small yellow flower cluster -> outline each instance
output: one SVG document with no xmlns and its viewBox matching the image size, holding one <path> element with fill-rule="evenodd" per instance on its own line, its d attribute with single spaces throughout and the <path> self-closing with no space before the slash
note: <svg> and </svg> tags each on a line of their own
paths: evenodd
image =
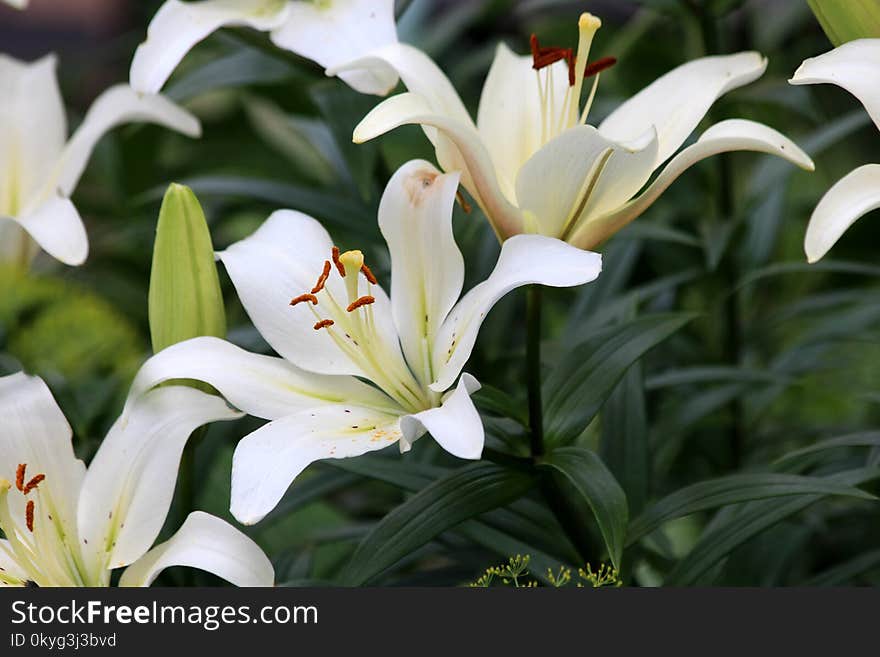
<svg viewBox="0 0 880 657">
<path fill-rule="evenodd" d="M 498 579 L 500 585 L 512 586 L 516 588 L 533 588 L 538 586 L 537 581 L 525 578 L 530 561 L 530 555 L 517 555 L 509 558 L 508 563 L 488 568 L 478 579 L 467 586 L 473 587 L 488 588 Z M 593 588 L 614 587 L 619 587 L 623 585 L 618 570 L 602 563 L 595 572 L 588 562 L 585 568 L 578 568 L 578 577 L 580 581 L 575 582 L 576 587 L 583 588 L 589 586 Z M 556 572 L 548 567 L 546 579 L 554 588 L 562 588 L 572 583 L 572 569 L 561 565 Z"/>
</svg>

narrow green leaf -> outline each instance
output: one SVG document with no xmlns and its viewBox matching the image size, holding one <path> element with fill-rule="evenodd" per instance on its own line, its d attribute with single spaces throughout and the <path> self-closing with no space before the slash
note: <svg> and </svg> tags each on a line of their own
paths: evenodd
<svg viewBox="0 0 880 657">
<path fill-rule="evenodd" d="M 171 345 L 196 336 L 226 337 L 225 313 L 210 234 L 204 214 L 198 200 L 190 189 L 173 183 L 167 190 L 160 209 L 153 255 L 149 293 L 149 321 L 154 353 Z"/>
<path fill-rule="evenodd" d="M 863 573 L 880 568 L 880 550 L 872 550 L 820 573 L 802 584 L 803 586 L 818 587 L 838 586 L 852 584 L 853 578 Z"/>
<path fill-rule="evenodd" d="M 836 46 L 859 38 L 880 38 L 880 4 L 875 0 L 806 0 L 829 39 Z"/>
<path fill-rule="evenodd" d="M 831 449 L 847 447 L 871 447 L 880 446 L 880 431 L 873 431 L 871 432 L 860 432 L 823 440 L 807 447 L 790 452 L 781 457 L 775 462 L 777 466 L 790 463 L 802 457 Z"/>
<path fill-rule="evenodd" d="M 875 497 L 856 488 L 824 478 L 774 473 L 748 473 L 727 476 L 697 483 L 678 490 L 655 503 L 631 523 L 627 537 L 627 545 L 633 544 L 668 521 L 698 512 L 723 506 L 762 499 L 795 495 L 838 495 L 856 497 L 864 499 L 876 499 Z"/>
<path fill-rule="evenodd" d="M 545 413 L 547 419 L 547 442 L 553 446 L 570 442 L 588 425 L 629 367 L 651 349 L 689 322 L 696 315 L 687 313 L 650 315 L 610 327 L 594 335 L 573 350 L 569 351 L 544 383 L 544 394 L 547 401 Z"/>
<path fill-rule="evenodd" d="M 388 514 L 372 529 L 359 546 L 342 575 L 342 582 L 347 585 L 362 585 L 444 532 L 483 513 L 511 502 L 524 494 L 532 486 L 532 478 L 525 473 L 503 469 L 495 465 L 480 463 L 458 470 L 426 487 Z"/>
<path fill-rule="evenodd" d="M 614 566 L 620 568 L 621 559 L 628 520 L 628 511 L 626 495 L 617 481 L 602 461 L 593 451 L 580 447 L 562 447 L 554 450 L 540 462 L 540 467 L 553 470 L 566 479 L 577 491 L 582 499 L 589 507 L 595 517 Z"/>
</svg>

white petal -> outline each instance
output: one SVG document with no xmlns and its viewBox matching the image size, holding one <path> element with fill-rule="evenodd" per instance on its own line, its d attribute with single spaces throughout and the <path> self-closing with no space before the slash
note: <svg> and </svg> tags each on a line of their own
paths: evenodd
<svg viewBox="0 0 880 657">
<path fill-rule="evenodd" d="M 810 219 L 805 238 L 805 251 L 809 262 L 814 263 L 822 258 L 854 222 L 869 212 L 880 207 L 880 164 L 869 164 L 860 167 L 849 173 L 828 190 L 816 207 Z"/>
<path fill-rule="evenodd" d="M 57 61 L 55 55 L 48 55 L 32 63 L 21 62 L 5 55 L 0 55 L 0 171 L 0 213 L 19 214 L 24 203 L 43 183 L 57 160 L 67 138 L 67 126 L 64 108 L 57 82 L 56 69 Z"/>
<path fill-rule="evenodd" d="M 844 44 L 826 53 L 804 61 L 789 82 L 796 85 L 829 83 L 837 85 L 850 92 L 862 103 L 876 125 L 880 130 L 880 39 L 858 39 Z"/>
<path fill-rule="evenodd" d="M 460 295 L 464 278 L 464 260 L 453 238 L 452 215 L 459 179 L 458 173 L 443 175 L 427 161 L 415 160 L 403 165 L 391 178 L 382 197 L 378 212 L 380 229 L 389 247 L 392 267 L 391 301 L 394 319 L 406 359 L 424 386 L 434 380 L 431 369 L 431 344 L 439 328 Z"/>
<path fill-rule="evenodd" d="M 126 85 L 115 85 L 99 96 L 90 108 L 81 124 L 67 144 L 56 169 L 48 184 L 49 189 L 60 190 L 61 195 L 69 196 L 75 188 L 98 141 L 109 131 L 122 124 L 136 122 L 154 123 L 193 137 L 198 137 L 201 132 L 200 124 L 195 117 L 163 96 L 139 93 Z"/>
<path fill-rule="evenodd" d="M 253 416 L 271 420 L 325 403 L 339 403 L 347 401 L 360 404 L 381 406 L 390 404 L 388 398 L 374 388 L 352 377 L 319 375 L 301 370 L 281 358 L 250 353 L 226 341 L 212 337 L 199 337 L 170 346 L 147 361 L 140 370 L 132 386 L 132 395 L 137 395 L 165 381 L 176 379 L 194 379 L 208 383 L 218 390 L 231 404 Z"/>
<path fill-rule="evenodd" d="M 435 112 L 426 98 L 410 92 L 388 98 L 372 110 L 354 130 L 354 141 L 361 144 L 404 124 L 415 124 L 435 128 L 443 133 L 435 138 L 438 162 L 444 171 L 460 170 L 462 174 L 462 183 L 484 211 L 498 234 L 503 238 L 522 232 L 523 224 L 521 212 L 502 192 L 491 158 L 470 120 L 466 122 Z"/>
<path fill-rule="evenodd" d="M 119 585 L 124 587 L 149 586 L 164 569 L 173 566 L 188 566 L 214 574 L 239 587 L 268 587 L 274 584 L 274 568 L 266 555 L 256 543 L 237 529 L 221 519 L 203 512 L 192 512 L 179 530 L 167 541 L 152 549 L 123 573 Z"/>
<path fill-rule="evenodd" d="M 751 121 L 739 119 L 731 119 L 714 124 L 692 145 L 678 153 L 666 166 L 644 192 L 619 209 L 581 224 L 569 241 L 580 248 L 593 248 L 643 212 L 689 167 L 707 157 L 729 151 L 753 151 L 777 155 L 806 170 L 812 171 L 814 167 L 811 159 L 795 144 L 785 136 L 765 125 Z"/>
<path fill-rule="evenodd" d="M 659 143 L 655 167 L 662 163 L 680 147 L 702 119 L 716 99 L 729 91 L 749 83 L 762 76 L 768 61 L 757 52 L 743 52 L 731 55 L 706 57 L 691 61 L 676 68 L 662 76 L 620 106 L 600 124 L 599 129 L 608 138 L 618 141 L 631 141 L 644 134 L 652 125 L 656 127 Z"/>
<path fill-rule="evenodd" d="M 28 581 L 28 576 L 25 570 L 22 569 L 14 557 L 12 549 L 8 541 L 4 539 L 0 539 L 0 586 L 9 585 L 4 583 L 5 578 L 10 578 L 15 580 L 19 580 L 21 587 Z"/>
<path fill-rule="evenodd" d="M 564 239 L 580 217 L 592 215 L 614 207 L 627 200 L 641 188 L 651 175 L 658 145 L 656 133 L 652 127 L 636 144 L 625 145 L 609 140 L 592 126 L 584 125 L 569 129 L 545 145 L 520 169 L 516 184 L 517 198 L 520 208 L 531 213 L 541 234 Z"/>
<path fill-rule="evenodd" d="M 20 9 L 25 9 L 28 5 L 30 0 L 4 0 L 5 3 L 15 8 Z"/>
<path fill-rule="evenodd" d="M 72 443 L 72 431 L 46 384 L 40 378 L 18 373 L 0 378 L 0 416 L 3 428 L 0 432 L 0 477 L 15 483 L 18 464 L 26 464 L 25 482 L 41 473 L 46 477 L 39 485 L 40 497 L 54 506 L 58 520 L 67 536 L 76 536 L 76 501 L 85 473 L 85 466 L 74 454 Z M 8 498 L 13 518 L 22 520 L 19 530 L 24 533 L 25 503 L 24 496 L 16 494 Z"/>
<path fill-rule="evenodd" d="M 247 26 L 264 31 L 272 29 L 282 24 L 286 17 L 287 2 L 283 0 L 204 0 L 200 2 L 181 2 L 177 0 L 167 0 L 153 18 L 148 28 L 147 40 L 137 48 L 130 70 L 130 83 L 137 91 L 154 94 L 158 93 L 174 70 L 191 48 L 218 29 L 225 26 Z"/>
<path fill-rule="evenodd" d="M 486 315 L 498 300 L 508 292 L 520 286 L 535 283 L 553 287 L 571 287 L 595 280 L 601 271 L 602 262 L 599 254 L 581 250 L 556 239 L 538 235 L 518 235 L 504 241 L 497 264 L 489 278 L 466 294 L 453 309 L 440 331 L 434 347 L 434 365 L 437 378 L 430 388 L 438 392 L 446 391 L 455 380 L 471 353 L 480 327 Z"/>
<path fill-rule="evenodd" d="M 273 213 L 255 233 L 218 254 L 224 264 L 249 316 L 262 335 L 279 354 L 299 367 L 313 372 L 330 375 L 366 375 L 354 361 L 338 347 L 327 331 L 313 329 L 318 318 L 313 310 L 322 318 L 327 318 L 322 305 L 312 306 L 309 302 L 290 307 L 290 300 L 311 290 L 322 271 L 324 262 L 330 259 L 333 244 L 326 230 L 314 219 L 298 212 L 283 210 Z M 372 286 L 371 293 L 376 300 L 372 307 L 378 332 L 400 365 L 403 361 L 387 295 L 379 286 Z M 325 286 L 339 304 L 349 304 L 344 279 L 333 268 Z"/>
<path fill-rule="evenodd" d="M 354 457 L 389 446 L 399 439 L 398 417 L 355 405 L 333 405 L 311 409 L 268 423 L 239 442 L 233 457 L 231 513 L 243 524 L 255 524 L 275 507 L 291 483 L 308 465 L 317 460 Z"/>
<path fill-rule="evenodd" d="M 195 429 L 210 422 L 236 419 L 241 415 L 230 409 L 222 398 L 185 386 L 168 386 L 151 391 L 134 400 L 112 426 L 89 466 L 80 496 L 78 518 L 81 537 L 93 554 L 94 563 L 112 569 L 130 564 L 145 554 L 159 534 L 171 504 L 180 460 L 186 442 Z"/>
<path fill-rule="evenodd" d="M 480 386 L 472 376 L 463 373 L 455 390 L 444 399 L 442 406 L 401 418 L 400 426 L 405 438 L 410 444 L 424 432 L 428 431 L 444 450 L 457 457 L 467 459 L 479 459 L 482 454 L 485 436 L 481 418 L 470 397 Z"/>
<path fill-rule="evenodd" d="M 561 121 L 560 112 L 568 110 L 561 101 L 568 90 L 567 64 L 563 61 L 552 64 L 554 88 L 551 92 L 558 101 L 559 110 L 555 116 L 546 116 L 548 109 L 542 107 L 538 84 L 531 56 L 517 56 L 503 43 L 497 47 L 496 54 L 482 90 L 477 117 L 478 132 L 490 155 L 497 172 L 499 183 L 506 196 L 511 199 L 515 198 L 515 185 L 519 169 L 542 145 L 543 137 L 541 133 L 542 120 L 552 125 L 569 125 L 569 120 Z"/>
<path fill-rule="evenodd" d="M 65 264 L 75 266 L 83 264 L 88 256 L 88 239 L 82 220 L 70 199 L 58 196 L 53 196 L 23 216 L 11 219 L 17 223 L 50 255 Z"/>
<path fill-rule="evenodd" d="M 271 38 L 275 44 L 316 62 L 326 68 L 343 65 L 352 60 L 358 59 L 378 48 L 397 42 L 394 14 L 394 0 L 334 0 L 330 2 L 316 2 L 296 0 L 289 3 L 289 12 L 286 22 L 272 32 Z M 384 63 L 358 70 L 348 70 L 339 76 L 358 92 L 385 96 L 397 85 L 398 77 L 396 71 Z"/>
</svg>

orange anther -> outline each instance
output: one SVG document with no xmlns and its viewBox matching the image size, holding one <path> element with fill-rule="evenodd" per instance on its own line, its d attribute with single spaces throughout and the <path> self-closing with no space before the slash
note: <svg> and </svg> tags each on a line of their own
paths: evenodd
<svg viewBox="0 0 880 657">
<path fill-rule="evenodd" d="M 303 294 L 291 300 L 290 305 L 294 306 L 302 302 L 307 301 L 311 302 L 313 305 L 317 305 L 318 301 L 314 294 Z"/>
<path fill-rule="evenodd" d="M 329 261 L 325 261 L 322 272 L 317 281 L 316 284 L 311 291 L 312 294 L 316 294 L 321 291 L 324 287 L 330 273 L 331 265 Z"/>
<path fill-rule="evenodd" d="M 45 479 L 45 475 L 41 473 L 33 477 L 24 487 L 22 491 L 24 495 L 27 495 L 41 483 Z"/>
<path fill-rule="evenodd" d="M 34 509 L 35 505 L 33 500 L 29 500 L 27 503 L 25 513 L 26 525 L 29 531 L 32 532 L 34 531 Z"/>
<path fill-rule="evenodd" d="M 334 325 L 334 321 L 330 319 L 325 319 L 316 323 L 313 328 L 317 331 L 323 328 L 327 328 Z"/>
<path fill-rule="evenodd" d="M 364 275 L 368 282 L 374 285 L 378 284 L 376 278 L 370 269 L 366 264 L 362 264 L 361 271 Z"/>
<path fill-rule="evenodd" d="M 345 278 L 345 269 L 341 262 L 339 258 L 340 254 L 339 248 L 333 245 L 331 254 L 332 256 L 332 260 L 338 271 L 341 276 Z"/>
<path fill-rule="evenodd" d="M 20 464 L 17 466 L 16 477 L 16 487 L 19 491 L 23 491 L 24 484 L 24 480 L 27 464 Z"/>
<path fill-rule="evenodd" d="M 347 312 L 352 312 L 360 307 L 375 303 L 375 297 L 367 295 L 359 298 L 350 304 L 347 308 Z"/>
</svg>

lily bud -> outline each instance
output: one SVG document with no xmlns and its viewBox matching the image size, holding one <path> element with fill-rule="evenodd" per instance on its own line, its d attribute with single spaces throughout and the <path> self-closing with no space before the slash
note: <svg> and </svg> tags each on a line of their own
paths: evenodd
<svg viewBox="0 0 880 657">
<path fill-rule="evenodd" d="M 849 0 L 845 3 L 838 0 L 808 0 L 809 5 L 829 39 L 836 47 L 846 42 L 862 38 L 880 38 L 880 6 L 873 0 Z"/>
<path fill-rule="evenodd" d="M 149 296 L 149 320 L 153 349 L 155 353 L 173 344 L 198 336 L 224 337 L 226 333 L 225 313 L 211 238 L 203 211 L 193 191 L 182 185 L 172 183 L 167 190 L 160 210 L 153 256 Z"/>
</svg>

